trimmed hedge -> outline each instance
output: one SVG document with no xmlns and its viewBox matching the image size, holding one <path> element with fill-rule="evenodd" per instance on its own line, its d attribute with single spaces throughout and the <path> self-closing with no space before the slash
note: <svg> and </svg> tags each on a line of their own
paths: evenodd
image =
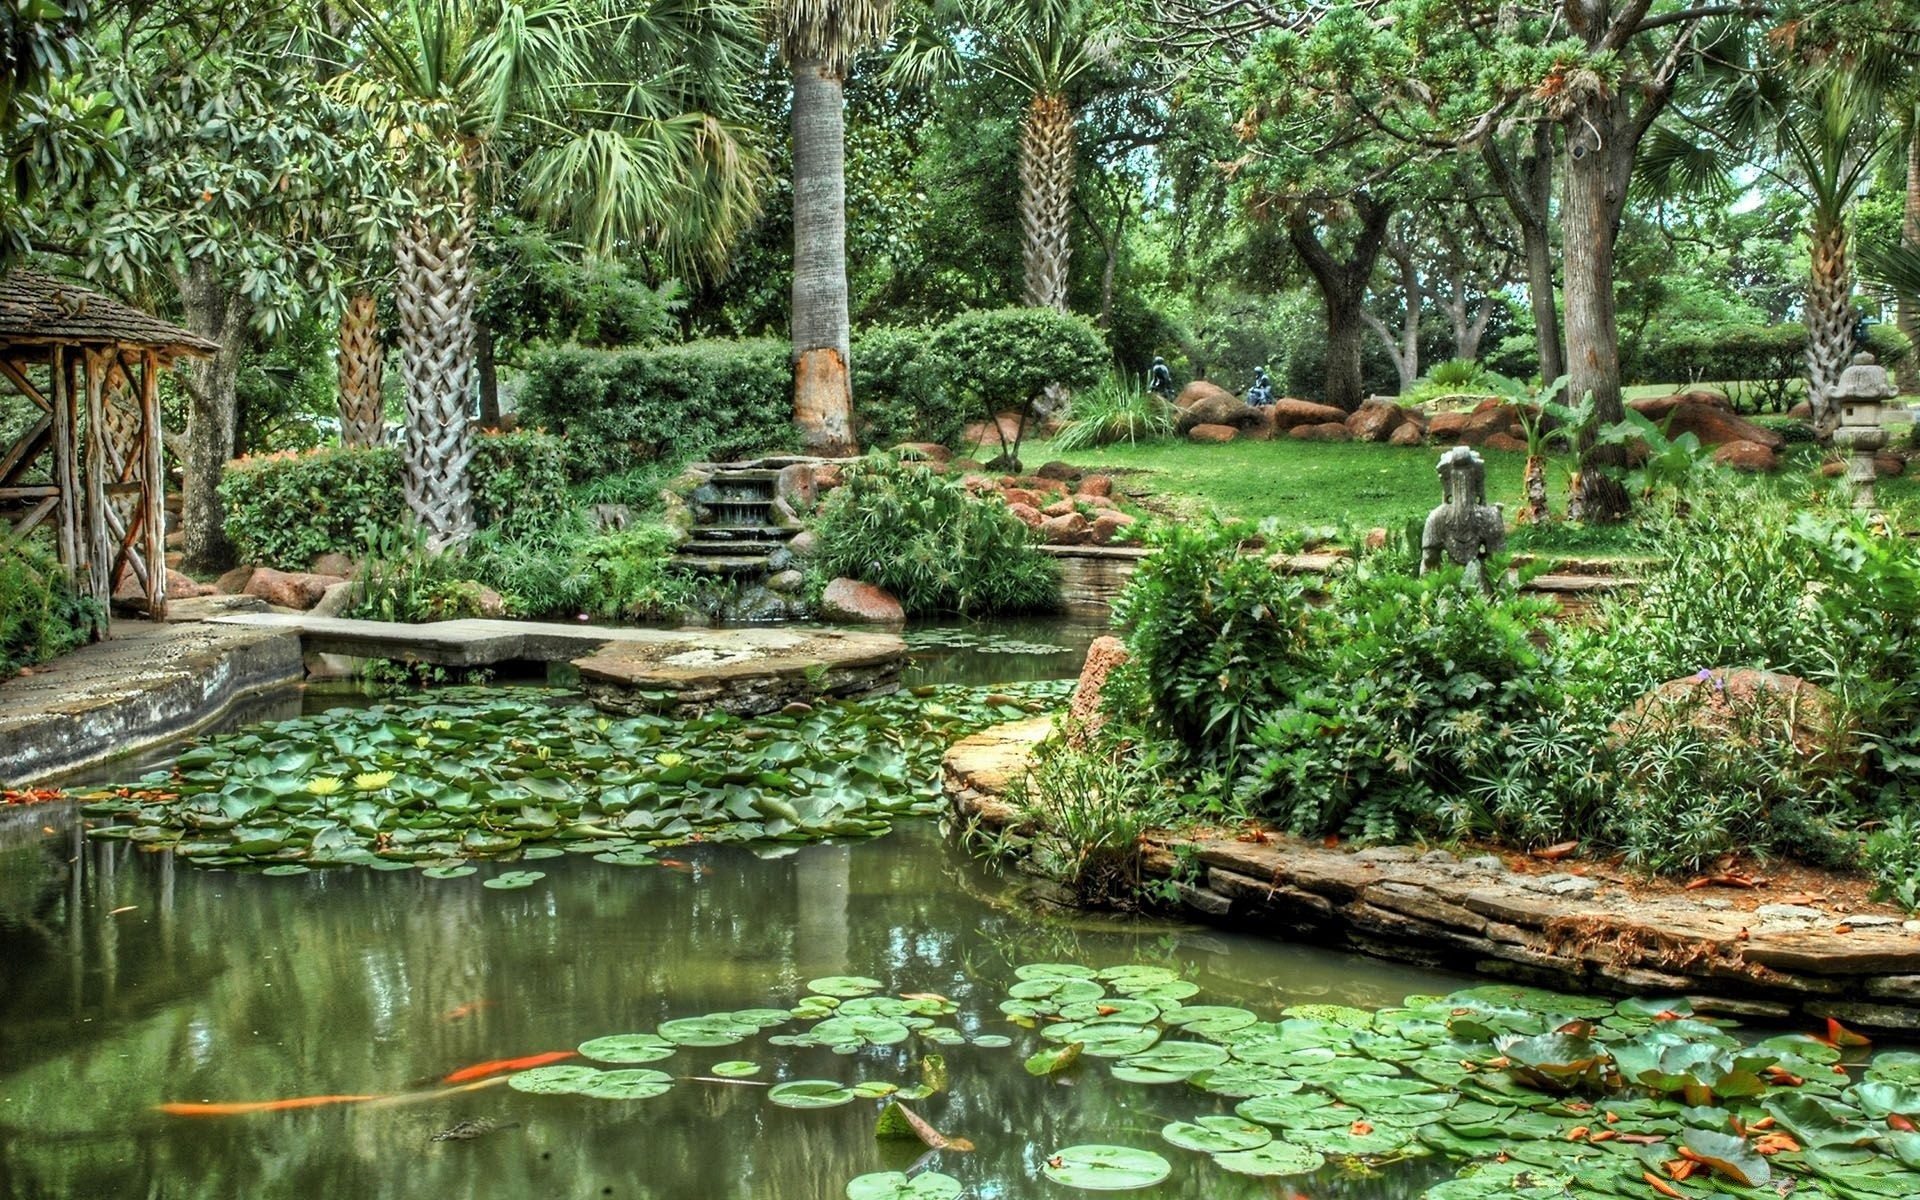
<svg viewBox="0 0 1920 1200">
<path fill-rule="evenodd" d="M 318 555 L 334 552 L 357 556 L 382 532 L 399 527 L 405 512 L 402 490 L 403 466 L 399 450 L 389 447 L 355 448 L 326 447 L 302 453 L 286 452 L 237 460 L 229 465 L 218 488 L 227 513 L 226 530 L 242 562 L 286 570 L 305 570 Z M 507 536 L 523 536 L 549 527 L 569 512 L 564 470 L 566 451 L 561 439 L 541 431 L 479 435 L 471 468 L 476 518 L 482 528 L 498 525 Z"/>
<path fill-rule="evenodd" d="M 792 371 L 787 343 L 770 339 L 735 341 L 704 341 L 662 348 L 610 351 L 563 348 L 545 351 L 533 357 L 516 408 L 521 425 L 544 427 L 568 437 L 568 473 L 577 482 L 619 472 L 648 461 L 727 460 L 799 448 L 791 420 Z"/>
<path fill-rule="evenodd" d="M 954 382 L 959 364 L 934 345 L 934 330 L 914 327 L 875 327 L 861 334 L 851 345 L 855 417 L 862 446 L 881 449 L 911 440 L 951 444 L 960 437 L 965 421 L 962 397 Z"/>
<path fill-rule="evenodd" d="M 1650 339 L 1634 351 L 1625 365 L 1628 376 L 1643 382 L 1784 384 L 1804 378 L 1806 371 L 1807 332 L 1799 322 L 1769 326 L 1736 326 L 1688 335 Z M 1869 347 L 1883 365 L 1894 366 L 1912 351 L 1905 337 L 1889 325 L 1874 325 L 1869 330 Z M 1755 390 L 1756 407 L 1784 407 L 1786 388 Z"/>
</svg>

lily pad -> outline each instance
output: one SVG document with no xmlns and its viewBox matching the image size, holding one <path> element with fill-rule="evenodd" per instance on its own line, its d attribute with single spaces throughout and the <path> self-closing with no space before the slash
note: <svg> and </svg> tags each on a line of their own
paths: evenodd
<svg viewBox="0 0 1920 1200">
<path fill-rule="evenodd" d="M 1320 1152 L 1277 1139 L 1251 1148 L 1216 1153 L 1213 1160 L 1216 1165 L 1236 1173 L 1257 1176 L 1280 1176 L 1312 1173 L 1323 1165 L 1326 1159 Z"/>
<path fill-rule="evenodd" d="M 545 877 L 545 872 L 516 870 L 504 872 L 498 876 L 482 881 L 485 887 L 498 890 L 511 890 L 529 887 Z"/>
<path fill-rule="evenodd" d="M 745 1078 L 758 1074 L 762 1069 L 759 1063 L 740 1060 L 731 1060 L 714 1064 L 710 1069 L 710 1074 L 720 1078 Z"/>
<path fill-rule="evenodd" d="M 662 1072 L 642 1069 L 623 1069 L 619 1070 L 596 1072 L 593 1078 L 586 1080 L 576 1089 L 579 1094 L 600 1099 L 647 1099 L 663 1094 L 671 1088 L 674 1078 Z"/>
<path fill-rule="evenodd" d="M 639 1033 L 607 1036 L 581 1043 L 578 1047 L 579 1054 L 596 1061 L 617 1064 L 638 1064 L 658 1061 L 672 1055 L 677 1048 L 675 1044 L 656 1034 Z"/>
<path fill-rule="evenodd" d="M 468 864 L 427 867 L 420 872 L 424 877 L 440 880 L 464 877 L 476 873 L 477 867 Z"/>
<path fill-rule="evenodd" d="M 723 1013 L 707 1016 L 675 1019 L 662 1023 L 658 1031 L 660 1037 L 675 1045 L 708 1048 L 733 1045 L 758 1032 L 758 1026 L 737 1020 L 732 1014 Z"/>
<path fill-rule="evenodd" d="M 515 1073 L 508 1078 L 508 1085 L 515 1090 L 535 1094 L 566 1094 L 576 1092 L 592 1078 L 601 1074 L 597 1069 L 577 1064 L 538 1067 Z"/>
<path fill-rule="evenodd" d="M 849 1103 L 857 1097 L 853 1089 L 833 1081 L 817 1080 L 795 1080 L 775 1085 L 769 1090 L 768 1097 L 774 1104 L 795 1109 L 818 1109 L 835 1107 Z"/>
<path fill-rule="evenodd" d="M 1046 1158 L 1043 1171 L 1048 1178 L 1065 1185 L 1086 1190 L 1110 1191 L 1129 1190 L 1151 1186 L 1165 1180 L 1171 1173 L 1171 1164 L 1162 1156 L 1154 1152 L 1113 1145 L 1086 1144 L 1067 1147 Z"/>
<path fill-rule="evenodd" d="M 846 1191 L 847 1200 L 956 1200 L 963 1194 L 963 1185 L 955 1178 L 936 1172 L 927 1172 L 912 1177 L 900 1172 L 882 1172 L 857 1177 L 849 1182 Z"/>
<path fill-rule="evenodd" d="M 885 985 L 879 980 L 857 976 L 829 976 L 810 981 L 807 986 L 810 991 L 826 996 L 845 998 L 864 996 L 880 991 Z"/>
<path fill-rule="evenodd" d="M 1268 1127 L 1232 1116 L 1210 1115 L 1197 1117 L 1193 1122 L 1176 1122 L 1165 1125 L 1161 1131 L 1162 1137 L 1175 1146 L 1206 1153 L 1248 1150 L 1266 1145 L 1274 1139 Z"/>
</svg>

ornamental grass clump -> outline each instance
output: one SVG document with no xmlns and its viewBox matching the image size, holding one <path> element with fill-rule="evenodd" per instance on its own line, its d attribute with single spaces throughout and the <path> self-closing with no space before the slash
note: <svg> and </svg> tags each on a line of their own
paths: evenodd
<svg viewBox="0 0 1920 1200">
<path fill-rule="evenodd" d="M 845 482 L 828 494 L 812 527 L 820 546 L 816 574 L 823 579 L 846 576 L 874 584 L 895 595 L 909 615 L 952 613 L 970 616 L 1057 610 L 1060 599 L 1058 567 L 1039 549 L 1036 535 L 997 500 L 974 496 L 956 480 L 914 463 L 875 454 L 846 468 Z"/>
</svg>

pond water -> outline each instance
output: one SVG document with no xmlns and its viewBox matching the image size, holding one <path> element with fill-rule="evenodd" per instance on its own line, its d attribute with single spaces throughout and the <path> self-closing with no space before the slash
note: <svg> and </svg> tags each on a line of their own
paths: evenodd
<svg viewBox="0 0 1920 1200">
<path fill-rule="evenodd" d="M 654 1197 L 656 1200 L 836 1200 L 851 1180 L 930 1166 L 979 1200 L 1082 1194 L 1047 1178 L 1050 1157 L 1088 1143 L 1150 1149 L 1172 1170 L 1135 1195 L 1411 1200 L 1457 1168 L 1440 1159 L 1392 1153 L 1369 1164 L 1259 1179 L 1163 1140 L 1162 1128 L 1207 1115 L 1231 1125 L 1236 1095 L 1115 1073 L 1115 1056 L 1086 1057 L 1056 1076 L 1036 1077 L 1023 1061 L 1050 1046 L 1033 1024 L 1008 1019 L 1070 969 L 1147 965 L 1193 985 L 1170 994 L 1167 1024 L 1199 1018 L 1200 1004 L 1223 1029 L 1278 1020 L 1291 1005 L 1379 1009 L 1479 982 L 1278 941 L 1131 917 L 1063 913 L 1036 906 L 1022 879 L 968 858 L 932 818 L 900 819 L 889 836 L 851 845 L 787 846 L 771 858 L 739 845 L 677 846 L 670 860 L 635 866 L 557 855 L 529 887 L 484 887 L 516 864 L 484 862 L 476 874 L 446 878 L 356 866 L 291 876 L 199 869 L 124 841 L 88 841 L 67 809 L 9 813 L 0 828 L 0 1197 Z M 1414 1126 L 1461 1098 L 1462 1056 L 1493 1057 L 1452 1039 L 1447 1003 L 1355 1035 L 1337 1009 L 1294 1009 L 1291 1031 L 1232 1067 L 1266 1087 L 1274 1071 L 1313 1073 L 1317 1085 L 1372 1108 L 1335 1107 L 1314 1088 L 1275 1099 L 1294 1140 L 1312 1145 L 1410 1147 Z M 661 1032 L 676 1019 L 761 1009 L 756 1027 L 708 1037 L 698 1028 L 631 1069 L 661 1072 L 659 1093 L 621 1099 L 530 1093 L 492 1066 L 570 1054 L 595 1037 Z M 915 632 L 924 655 L 911 683 L 993 682 L 1070 672 L 1095 628 L 1060 624 Z M 1587 1122 L 1504 1079 L 1469 1080 L 1445 1136 L 1467 1158 L 1497 1150 L 1503 1126 L 1517 1120 L 1567 1192 L 1579 1156 L 1620 1147 L 1568 1147 L 1566 1133 Z M 947 1138 L 970 1140 L 973 1151 L 929 1151 L 918 1140 L 876 1140 L 879 1097 L 814 1109 L 784 1107 L 768 1085 L 813 1080 L 914 1088 L 943 1057 L 948 1085 L 909 1106 Z M 870 977 L 880 998 L 941 996 L 907 1030 L 883 1018 L 861 1034 L 796 1045 L 826 1012 L 788 1017 L 809 992 L 841 990 L 833 976 Z M 1498 1028 L 1549 1031 L 1563 1018 L 1520 1009 L 1538 999 L 1495 995 L 1476 1019 Z M 164 1107 L 330 1098 L 302 1107 L 219 1115 Z M 1678 1129 L 1678 1102 L 1622 1102 L 1628 1117 Z M 1672 1014 L 1657 1007 L 1607 1019 L 1637 1036 Z M 1117 980 L 1095 1006 L 1099 1016 L 1138 1000 Z M 1547 1193 L 1482 1179 L 1468 1198 Z M 1191 1057 L 1201 1023 L 1165 1036 Z M 1598 1020 L 1612 1005 L 1564 998 Z M 1893 1065 L 1920 1082 L 1920 1055 Z"/>
</svg>

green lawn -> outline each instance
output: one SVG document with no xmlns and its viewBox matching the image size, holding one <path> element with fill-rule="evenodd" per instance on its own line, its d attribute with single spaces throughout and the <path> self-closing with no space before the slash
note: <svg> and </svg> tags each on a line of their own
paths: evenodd
<svg viewBox="0 0 1920 1200">
<path fill-rule="evenodd" d="M 1359 534 L 1375 526 L 1395 530 L 1423 519 L 1440 500 L 1434 447 L 1394 447 L 1381 444 L 1311 443 L 1280 437 L 1270 442 L 1238 441 L 1219 446 L 1173 441 L 1141 445 L 1120 445 L 1061 456 L 1083 470 L 1113 470 L 1126 473 L 1116 481 L 1129 493 L 1146 497 L 1150 506 L 1257 521 L 1273 516 L 1288 530 L 1328 528 Z M 1600 556 L 1636 553 L 1633 529 L 1555 525 L 1542 530 L 1518 529 L 1509 538 L 1512 549 Z M 1512 512 L 1520 505 L 1524 455 L 1485 448 L 1488 499 Z M 1821 453 L 1812 446 L 1790 446 L 1788 467 L 1772 478 L 1782 488 L 1803 486 Z M 1920 502 L 1920 472 L 1879 482 L 1882 504 L 1907 506 Z M 1569 460 L 1561 455 L 1549 464 L 1549 497 L 1557 513 L 1564 507 Z M 1033 466 L 1052 458 L 1044 442 L 1031 443 L 1023 457 Z"/>
</svg>

